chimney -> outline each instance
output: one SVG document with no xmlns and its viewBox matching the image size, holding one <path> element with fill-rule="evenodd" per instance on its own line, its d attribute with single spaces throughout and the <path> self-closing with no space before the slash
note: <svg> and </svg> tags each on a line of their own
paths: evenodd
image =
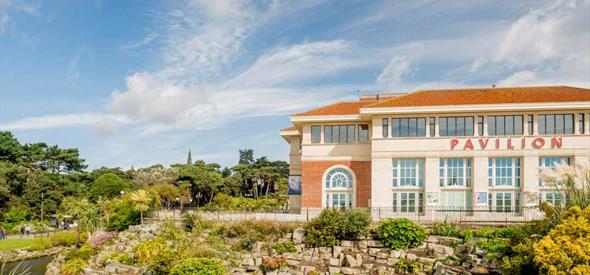
<svg viewBox="0 0 590 275">
<path fill-rule="evenodd" d="M 496 84 L 492 84 L 492 88 L 496 88 Z"/>
</svg>

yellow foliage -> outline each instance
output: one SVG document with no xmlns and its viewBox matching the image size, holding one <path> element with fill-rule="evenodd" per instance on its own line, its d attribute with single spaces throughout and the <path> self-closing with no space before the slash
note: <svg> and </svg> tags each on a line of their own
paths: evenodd
<svg viewBox="0 0 590 275">
<path fill-rule="evenodd" d="M 542 272 L 553 275 L 570 274 L 590 274 L 590 206 L 582 210 L 578 206 L 568 209 L 564 214 L 562 222 L 549 232 L 550 233 L 534 245 L 535 256 L 534 260 L 540 267 Z"/>
</svg>

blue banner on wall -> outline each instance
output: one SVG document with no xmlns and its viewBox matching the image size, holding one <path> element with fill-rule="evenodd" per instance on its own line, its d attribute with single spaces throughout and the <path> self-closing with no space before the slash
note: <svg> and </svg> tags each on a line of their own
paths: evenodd
<svg viewBox="0 0 590 275">
<path fill-rule="evenodd" d="M 301 195 L 301 176 L 299 175 L 291 175 L 290 177 L 289 175 L 288 186 L 288 194 L 291 195 Z"/>
</svg>

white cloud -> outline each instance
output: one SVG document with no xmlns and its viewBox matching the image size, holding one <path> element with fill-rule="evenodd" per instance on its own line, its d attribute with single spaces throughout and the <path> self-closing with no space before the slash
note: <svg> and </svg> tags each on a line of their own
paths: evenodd
<svg viewBox="0 0 590 275">
<path fill-rule="evenodd" d="M 398 56 L 394 56 L 376 79 L 377 83 L 387 87 L 394 87 L 400 84 L 405 76 L 411 73 L 411 61 L 404 55 L 400 55 Z"/>
<path fill-rule="evenodd" d="M 38 16 L 41 4 L 40 2 L 32 3 L 25 3 L 24 1 L 16 0 L 0 0 L 0 34 L 2 34 L 6 28 L 11 18 L 9 13 L 21 13 L 26 14 L 32 16 Z"/>
<path fill-rule="evenodd" d="M 239 87 L 269 87 L 280 85 L 299 83 L 306 80 L 320 78 L 349 68 L 362 66 L 363 61 L 359 58 L 352 58 L 346 55 L 351 53 L 352 44 L 343 40 L 334 40 L 332 41 L 321 41 L 304 43 L 275 49 L 266 54 L 262 55 L 252 66 L 229 82 L 226 86 Z"/>
<path fill-rule="evenodd" d="M 23 118 L 12 122 L 1 124 L 0 129 L 9 131 L 35 129 L 45 129 L 61 127 L 89 126 L 99 122 L 106 118 L 111 119 L 120 123 L 123 123 L 127 121 L 124 117 L 116 115 L 107 115 L 99 113 L 80 113 L 78 114 L 73 114 L 51 115 L 44 116 Z"/>
<path fill-rule="evenodd" d="M 70 59 L 68 69 L 66 73 L 66 84 L 71 86 L 77 81 L 80 75 L 79 63 L 82 58 L 86 58 L 93 59 L 94 51 L 90 48 L 86 46 L 81 46 L 78 50 L 76 54 Z"/>
<path fill-rule="evenodd" d="M 534 72 L 528 71 L 521 71 L 515 73 L 508 77 L 509 78 L 504 79 L 497 84 L 500 86 L 524 86 L 529 84 L 535 81 L 536 79 L 536 75 Z"/>
</svg>

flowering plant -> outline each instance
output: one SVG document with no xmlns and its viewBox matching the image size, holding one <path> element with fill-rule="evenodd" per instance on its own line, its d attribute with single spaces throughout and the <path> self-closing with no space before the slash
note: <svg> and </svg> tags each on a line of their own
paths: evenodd
<svg viewBox="0 0 590 275">
<path fill-rule="evenodd" d="M 117 236 L 118 235 L 117 232 L 105 232 L 90 239 L 90 242 L 93 248 L 96 248 L 111 240 Z"/>
<path fill-rule="evenodd" d="M 262 263 L 262 269 L 266 271 L 270 271 L 278 269 L 287 265 L 287 262 L 284 256 L 279 256 L 272 258 L 268 257 L 264 257 Z"/>
<path fill-rule="evenodd" d="M 590 205 L 590 163 L 577 163 L 572 165 L 568 165 L 565 163 L 561 163 L 552 168 L 542 168 L 539 174 L 541 179 L 546 182 L 547 185 L 552 186 L 565 197 L 565 201 L 563 207 L 565 209 L 575 206 L 578 206 L 583 209 Z M 557 204 L 556 207 L 560 207 Z"/>
</svg>

